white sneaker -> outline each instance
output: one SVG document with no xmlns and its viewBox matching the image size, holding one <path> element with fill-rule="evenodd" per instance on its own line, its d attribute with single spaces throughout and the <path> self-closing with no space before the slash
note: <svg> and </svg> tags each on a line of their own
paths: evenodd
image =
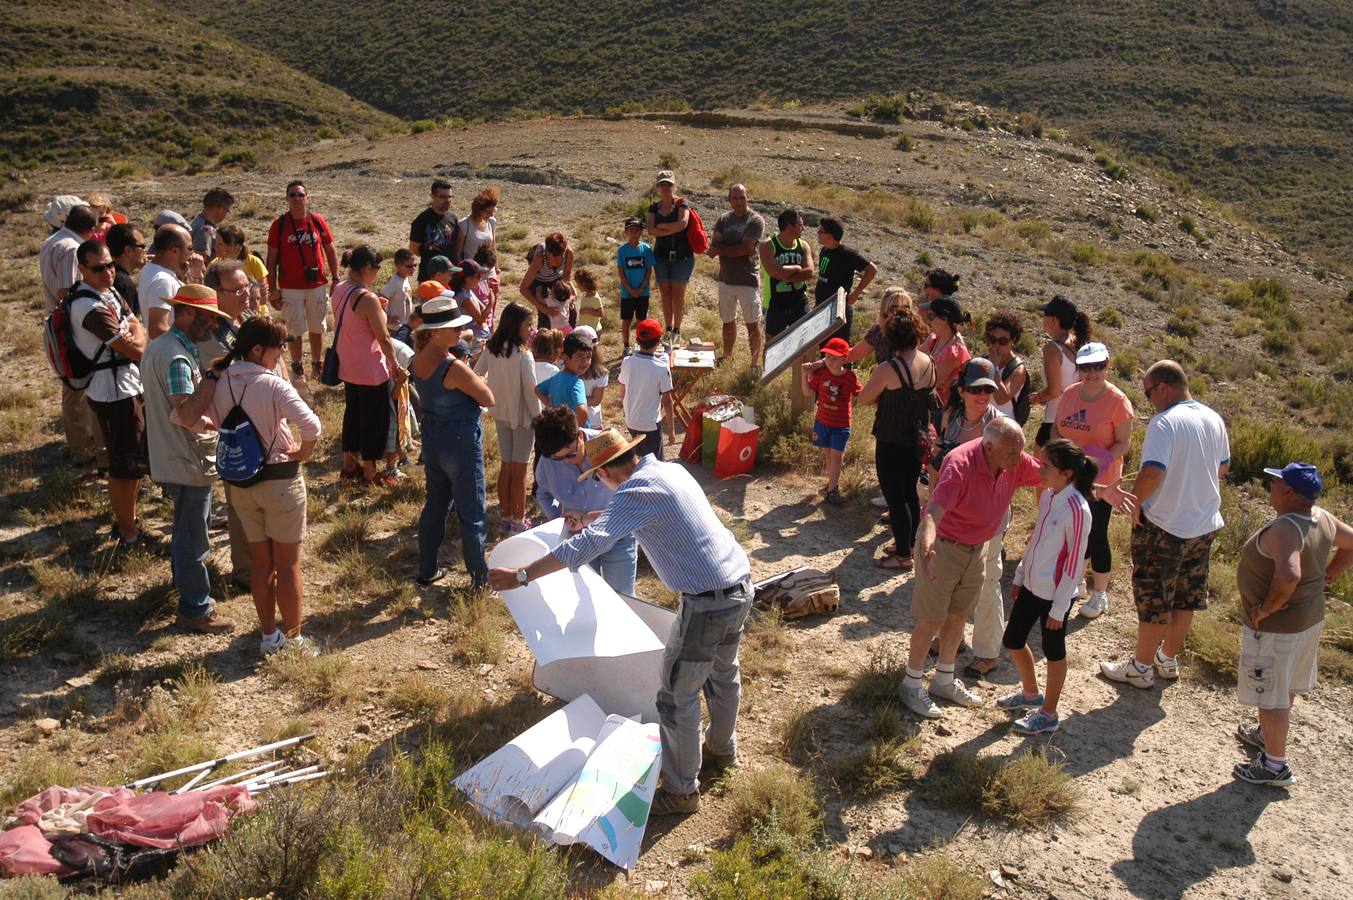
<svg viewBox="0 0 1353 900">
<path fill-rule="evenodd" d="M 259 645 L 261 654 L 265 656 L 271 655 L 283 649 L 286 644 L 285 636 L 280 629 L 276 629 L 270 634 L 263 635 Z"/>
<path fill-rule="evenodd" d="M 1103 675 L 1112 681 L 1129 684 L 1135 687 L 1143 689 L 1151 688 L 1155 682 L 1151 668 L 1142 671 L 1136 667 L 1134 659 L 1129 658 L 1121 662 L 1101 661 L 1100 668 Z"/>
<path fill-rule="evenodd" d="M 1086 619 L 1093 619 L 1097 618 L 1107 611 L 1108 599 L 1106 592 L 1092 591 L 1088 600 L 1080 607 L 1079 616 Z"/>
<path fill-rule="evenodd" d="M 939 685 L 932 683 L 928 691 L 932 697 L 940 698 L 964 707 L 974 707 L 982 704 L 982 698 L 968 689 L 958 678 L 947 684 Z"/>
<path fill-rule="evenodd" d="M 870 502 L 873 507 L 884 509 L 889 508 L 886 498 L 881 494 L 871 498 Z"/>
<path fill-rule="evenodd" d="M 914 713 L 925 718 L 940 718 L 943 714 L 941 709 L 931 698 L 924 686 L 912 688 L 903 685 L 899 690 L 900 699 L 905 707 Z"/>
<path fill-rule="evenodd" d="M 1179 676 L 1179 668 L 1178 657 L 1164 657 L 1162 650 L 1158 648 L 1153 661 L 1153 668 L 1156 677 L 1168 680 L 1176 680 Z"/>
</svg>

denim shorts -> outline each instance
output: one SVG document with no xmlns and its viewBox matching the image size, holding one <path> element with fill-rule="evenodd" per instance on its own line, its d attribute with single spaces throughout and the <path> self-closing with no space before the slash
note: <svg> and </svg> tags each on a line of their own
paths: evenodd
<svg viewBox="0 0 1353 900">
<path fill-rule="evenodd" d="M 814 421 L 814 436 L 812 442 L 813 446 L 843 452 L 849 439 L 851 431 L 850 427 L 829 427 L 818 421 Z"/>
<path fill-rule="evenodd" d="M 659 283 L 677 283 L 684 284 L 688 283 L 693 274 L 695 263 L 694 255 L 685 259 L 670 261 L 661 258 L 657 259 L 654 269 L 654 280 Z"/>
</svg>

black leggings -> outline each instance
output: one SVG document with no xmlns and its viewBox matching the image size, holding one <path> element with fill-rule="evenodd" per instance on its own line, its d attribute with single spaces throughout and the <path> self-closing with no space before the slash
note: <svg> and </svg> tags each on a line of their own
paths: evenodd
<svg viewBox="0 0 1353 900">
<path fill-rule="evenodd" d="M 390 421 L 390 381 L 377 385 L 360 385 L 345 382 L 345 406 L 341 442 L 342 452 L 358 454 L 363 461 L 378 461 L 385 455 Z"/>
<path fill-rule="evenodd" d="M 915 444 L 905 445 L 880 440 L 876 444 L 876 469 L 878 480 L 889 509 L 892 530 L 898 553 L 903 558 L 911 558 L 920 518 L 920 507 L 916 484 L 922 468 L 919 449 Z"/>
<path fill-rule="evenodd" d="M 1090 560 L 1091 572 L 1107 575 L 1111 570 L 1112 562 L 1112 553 L 1108 535 L 1112 506 L 1108 502 L 1101 500 L 1092 500 L 1090 504 L 1092 520 L 1087 549 L 1086 558 Z"/>
<path fill-rule="evenodd" d="M 1044 600 L 1026 589 L 1021 588 L 1012 608 L 1003 637 L 1003 646 L 1011 650 L 1017 650 L 1026 646 L 1028 634 L 1036 624 L 1040 625 L 1043 655 L 1048 661 L 1059 661 L 1066 658 L 1065 643 L 1066 625 L 1064 619 L 1062 627 L 1056 630 L 1049 630 L 1045 624 L 1052 607 L 1051 601 Z"/>
</svg>

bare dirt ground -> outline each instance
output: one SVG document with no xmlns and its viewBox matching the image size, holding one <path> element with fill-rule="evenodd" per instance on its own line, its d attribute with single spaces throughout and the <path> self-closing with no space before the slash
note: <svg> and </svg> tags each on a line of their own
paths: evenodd
<svg viewBox="0 0 1353 900">
<path fill-rule="evenodd" d="M 411 591 L 422 472 L 382 497 L 354 497 L 335 482 L 341 395 L 323 389 L 316 398 L 327 433 L 309 469 L 311 530 L 306 546 L 306 631 L 341 661 L 343 688 L 310 694 L 261 672 L 249 597 L 229 595 L 220 608 L 245 626 L 230 638 L 176 633 L 159 593 L 168 580 L 167 551 L 118 561 L 111 554 L 102 486 L 64 473 L 56 386 L 39 358 L 35 255 L 43 228 L 32 210 L 4 214 L 2 381 L 19 397 L 6 412 L 0 509 L 0 619 L 12 631 L 35 620 L 46 602 L 40 568 L 69 570 L 98 591 L 60 638 L 4 661 L 0 699 L 0 772 L 6 783 L 39 753 L 109 779 L 129 770 L 145 750 L 119 681 L 150 689 L 196 660 L 218 681 L 196 736 L 223 751 L 253 745 L 276 733 L 314 728 L 317 754 L 330 761 L 361 760 L 389 739 L 413 743 L 422 723 L 395 699 L 412 678 L 479 703 L 485 752 L 555 705 L 530 689 L 530 655 L 508 620 L 496 619 L 501 647 L 466 626 L 463 576 L 438 589 Z M 220 181 L 242 198 L 237 217 L 256 246 L 292 174 L 306 178 L 314 209 L 327 216 L 341 242 L 401 247 L 434 174 L 450 174 L 461 209 L 482 185 L 499 184 L 506 295 L 520 276 L 528 244 L 557 226 L 574 235 L 583 261 L 611 276 L 619 220 L 669 152 L 710 226 L 723 204 L 710 179 L 735 167 L 821 214 L 822 184 L 917 195 L 943 216 L 999 203 L 1009 217 L 1050 221 L 1055 239 L 1097 242 L 1115 251 L 1156 247 L 1217 278 L 1279 274 L 1309 311 L 1339 300 L 1348 286 L 1199 203 L 1137 180 L 1123 185 L 1104 178 L 1086 152 L 1043 141 L 907 125 L 921 146 L 903 154 L 893 140 L 788 125 L 760 126 L 750 113 L 746 127 L 701 128 L 675 121 L 553 120 L 400 137 L 379 144 L 335 143 L 268 159 L 257 172 L 118 183 L 85 171 L 35 176 L 37 195 L 104 190 L 138 221 L 167 205 L 192 216 L 204 187 Z M 1012 865 L 999 897 L 1352 896 L 1350 686 L 1327 679 L 1294 713 L 1291 759 L 1302 780 L 1288 792 L 1232 782 L 1230 767 L 1243 756 L 1230 734 L 1242 714 L 1230 684 L 1210 680 L 1190 665 L 1179 682 L 1147 691 L 1113 685 L 1098 677 L 1096 661 L 1126 653 L 1135 622 L 1119 560 L 1109 614 L 1092 623 L 1073 622 L 1062 731 L 1045 742 L 1083 791 L 1085 814 L 1043 829 L 1020 831 L 946 808 L 923 773 L 915 787 L 864 801 L 838 795 L 819 768 L 829 834 L 866 871 L 940 844 L 977 873 Z M 740 732 L 744 767 L 765 767 L 776 754 L 776 724 L 792 710 L 807 710 L 824 759 L 858 748 L 869 719 L 841 699 L 855 675 L 880 651 L 905 651 L 911 576 L 891 577 L 870 563 L 888 537 L 858 480 L 846 507 L 827 511 L 815 504 L 816 459 L 796 471 L 722 481 L 700 471 L 712 502 L 734 522 L 758 578 L 804 563 L 837 573 L 844 602 L 838 615 L 786 626 L 781 648 L 748 667 Z M 1107 334 L 1111 347 L 1139 346 L 1146 361 L 1159 355 L 1161 308 L 1129 290 L 1119 268 L 1081 264 L 981 233 L 919 233 L 902 221 L 848 216 L 849 239 L 885 271 L 863 305 L 867 322 L 882 286 L 902 279 L 921 251 L 964 276 L 963 294 L 974 308 L 1021 307 L 1063 289 L 1095 310 L 1114 305 L 1124 322 Z M 680 897 L 712 849 L 730 841 L 725 797 L 716 788 L 697 815 L 675 823 L 653 821 L 633 886 Z M 955 747 L 1007 758 L 1027 745 L 994 709 L 950 710 L 940 722 L 919 725 L 926 758 Z M 691 292 L 696 331 L 715 339 L 711 269 L 702 262 Z M 1132 213 L 1142 203 L 1194 217 L 1211 237 L 1205 247 L 1170 222 L 1148 223 Z M 355 562 L 324 543 L 339 522 L 350 528 L 353 515 L 365 520 L 364 556 Z M 586 852 L 573 851 L 581 891 L 625 877 Z M 1252 385 L 1218 386 L 1215 401 L 1231 414 L 1265 402 Z M 1018 681 L 1007 660 L 978 690 L 992 700 Z M 1007 544 L 1009 573 L 1020 551 L 1031 502 L 1025 498 Z M 148 499 L 141 515 L 167 539 L 167 504 Z M 667 594 L 648 574 L 640 589 L 655 600 Z M 772 217 L 777 209 L 753 188 L 753 204 Z M 1199 342 L 1225 354 L 1230 334 Z M 228 572 L 222 532 L 212 561 Z M 61 724 L 50 734 L 35 723 L 49 715 Z"/>
</svg>

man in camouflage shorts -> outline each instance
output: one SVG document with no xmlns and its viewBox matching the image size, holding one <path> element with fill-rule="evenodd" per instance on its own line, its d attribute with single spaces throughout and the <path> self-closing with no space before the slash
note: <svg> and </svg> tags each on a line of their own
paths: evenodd
<svg viewBox="0 0 1353 900">
<path fill-rule="evenodd" d="M 1156 677 L 1172 680 L 1178 677 L 1178 654 L 1183 647 L 1195 611 L 1205 609 L 1212 538 L 1222 526 L 1220 480 L 1229 466 L 1229 444 L 1225 424 L 1216 412 L 1192 399 L 1185 373 L 1177 363 L 1165 359 L 1153 365 L 1143 377 L 1143 392 L 1156 411 L 1149 423 L 1142 449 L 1142 461 L 1134 489 L 1138 504 L 1133 514 L 1132 552 L 1134 597 L 1138 618 L 1138 641 L 1133 659 L 1100 662 L 1101 672 L 1109 679 L 1142 688 L 1151 688 Z"/>
</svg>

